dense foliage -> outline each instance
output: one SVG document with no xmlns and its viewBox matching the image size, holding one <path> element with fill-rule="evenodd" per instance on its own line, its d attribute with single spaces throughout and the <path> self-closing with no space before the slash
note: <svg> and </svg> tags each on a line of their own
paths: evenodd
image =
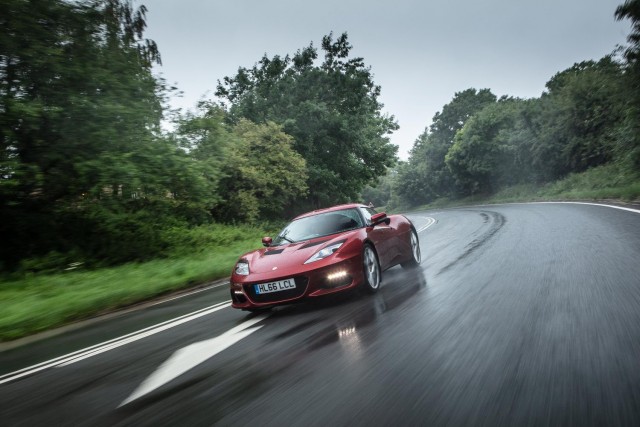
<svg viewBox="0 0 640 427">
<path fill-rule="evenodd" d="M 334 41 L 330 35 L 321 41 L 326 60 L 320 65 L 314 64 L 318 53 L 311 45 L 291 57 L 264 58 L 251 69 L 240 69 L 238 76 L 226 79 L 217 92 L 228 103 L 228 110 L 210 101 L 202 102 L 194 110 L 174 116 L 175 128 L 169 132 L 161 129 L 171 88 L 152 73 L 152 65 L 161 61 L 156 43 L 144 38 L 146 7 L 134 8 L 129 0 L 4 0 L 0 12 L 0 163 L 0 269 L 40 270 L 77 261 L 90 265 L 110 264 L 168 256 L 180 251 L 175 235 L 189 235 L 191 228 L 213 222 L 237 223 L 276 222 L 313 204 L 319 206 L 355 198 L 363 187 L 394 162 L 396 147 L 390 144 L 387 135 L 397 127 L 392 117 L 383 116 L 378 98 L 380 92 L 362 58 L 349 58 L 351 47 L 345 34 Z"/>
<path fill-rule="evenodd" d="M 99 0 L 83 3 L 11 0 L 3 2 L 0 21 L 3 30 L 0 36 L 0 127 L 2 134 L 0 154 L 0 231 L 3 237 L 2 261 L 10 264 L 25 256 L 39 254 L 53 250 L 67 252 L 80 249 L 100 256 L 119 240 L 138 233 L 122 259 L 146 251 L 145 243 L 154 222 L 154 215 L 141 213 L 137 207 L 142 204 L 153 205 L 153 200 L 142 201 L 138 195 L 163 196 L 168 188 L 167 177 L 158 174 L 156 162 L 173 162 L 174 150 L 154 136 L 162 116 L 161 83 L 150 74 L 151 63 L 160 59 L 156 44 L 143 38 L 145 9 L 132 10 L 131 5 L 109 0 Z"/>
<path fill-rule="evenodd" d="M 445 163 L 445 157 L 453 143 L 456 134 L 470 117 L 485 106 L 496 101 L 496 97 L 487 89 L 479 90 L 469 89 L 462 92 L 456 93 L 452 101 L 444 107 L 442 111 L 435 114 L 432 125 L 421 134 L 416 141 L 410 153 L 410 161 L 399 166 L 395 195 L 401 200 L 407 200 L 412 204 L 425 203 L 436 198 L 455 191 L 455 181 Z"/>
<path fill-rule="evenodd" d="M 628 37 L 629 44 L 625 52 L 625 56 L 627 64 L 624 83 L 627 89 L 627 94 L 630 96 L 626 120 L 626 128 L 617 153 L 621 156 L 626 156 L 628 161 L 638 170 L 640 170 L 640 0 L 625 0 L 625 2 L 616 9 L 616 19 L 621 20 L 631 20 L 631 32 Z"/>
<path fill-rule="evenodd" d="M 212 223 L 274 223 L 303 210 L 358 199 L 376 204 L 415 205 L 441 198 L 493 193 L 507 186 L 546 182 L 602 165 L 637 174 L 640 166 L 640 0 L 627 0 L 616 10 L 616 19 L 631 20 L 632 30 L 624 52 L 575 65 L 551 77 L 541 98 L 525 100 L 506 97 L 499 99 L 488 89 L 469 89 L 455 94 L 415 143 L 408 161 L 396 164 L 396 149 L 388 137 L 398 126 L 393 116 L 383 114 L 379 88 L 363 58 L 353 57 L 347 34 L 323 36 L 319 49 L 310 44 L 292 55 L 264 57 L 255 64 L 221 80 L 216 88 L 217 99 L 199 103 L 193 111 L 175 115 L 172 131 L 162 130 L 172 89 L 152 73 L 152 66 L 161 60 L 157 45 L 144 37 L 146 7 L 134 8 L 129 0 L 4 0 L 0 2 L 0 248 L 0 270 L 33 271 L 64 268 L 69 262 L 102 265 L 181 255 L 199 245 L 193 241 L 219 240 L 221 233 L 210 234 Z"/>
<path fill-rule="evenodd" d="M 393 165 L 397 148 L 389 142 L 388 135 L 397 128 L 394 118 L 381 114 L 382 105 L 378 100 L 381 88 L 375 85 L 370 69 L 366 67 L 362 58 L 350 58 L 351 47 L 345 33 L 334 40 L 331 34 L 322 39 L 323 62 L 317 65 L 318 50 L 311 45 L 290 56 L 269 58 L 265 56 L 250 69 L 240 68 L 235 76 L 225 78 L 218 86 L 217 93 L 229 107 L 232 122 L 244 118 L 257 123 L 272 121 L 281 125 L 284 131 L 293 137 L 293 147 L 307 161 L 309 194 L 307 204 L 313 207 L 319 207 L 355 199 L 364 186 L 385 172 L 385 168 Z"/>
<path fill-rule="evenodd" d="M 639 71 L 640 45 L 640 0 L 630 0 L 620 6 L 615 14 L 618 19 L 631 19 L 633 24 L 628 46 L 622 58 L 615 53 L 596 61 L 584 61 L 556 74 L 547 82 L 545 92 L 538 98 L 524 100 L 507 97 L 497 99 L 490 91 L 471 89 L 455 94 L 453 100 L 434 116 L 432 125 L 416 140 L 408 161 L 399 164 L 393 186 L 391 205 L 412 206 L 432 202 L 439 198 L 456 198 L 474 195 L 490 195 L 510 186 L 546 183 L 602 165 L 613 164 L 623 174 L 640 179 L 640 75 Z"/>
</svg>

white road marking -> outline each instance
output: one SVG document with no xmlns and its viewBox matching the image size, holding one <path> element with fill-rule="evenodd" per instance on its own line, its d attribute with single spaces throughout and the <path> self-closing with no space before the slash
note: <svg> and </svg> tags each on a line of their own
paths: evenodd
<svg viewBox="0 0 640 427">
<path fill-rule="evenodd" d="M 598 203 L 580 202 L 532 202 L 528 203 L 522 203 L 525 204 L 576 204 L 585 205 L 600 206 L 612 208 L 627 211 L 636 213 L 640 213 L 640 210 L 636 209 L 623 207 L 612 205 Z"/>
<path fill-rule="evenodd" d="M 198 342 L 178 350 L 147 378 L 138 387 L 132 394 L 119 405 L 119 407 L 123 406 L 143 396 L 164 385 L 231 346 L 264 326 L 250 327 L 266 318 L 270 315 L 266 314 L 252 318 L 214 338 Z"/>
<path fill-rule="evenodd" d="M 0 384 L 2 384 L 30 375 L 43 370 L 55 367 L 65 366 L 105 352 L 166 330 L 198 318 L 202 317 L 230 306 L 230 301 L 226 301 L 184 315 L 140 330 L 129 334 L 70 353 L 29 367 L 0 376 Z"/>
<path fill-rule="evenodd" d="M 190 296 L 201 292 L 206 291 L 217 288 L 223 286 L 229 286 L 229 280 L 221 280 L 216 284 L 212 284 L 205 287 L 181 294 L 174 297 L 168 298 L 145 306 L 144 308 L 157 305 L 182 298 L 188 296 Z"/>
<path fill-rule="evenodd" d="M 158 333 L 230 306 L 230 300 L 160 323 L 120 337 L 79 350 L 74 352 L 9 373 L 0 376 L 0 385 L 16 380 L 53 367 L 64 367 L 139 340 Z M 222 347 L 216 344 L 218 349 L 215 354 L 260 328 L 254 328 L 248 331 L 243 331 L 248 326 L 244 326 L 241 330 L 235 331 L 237 327 L 214 339 L 196 344 L 203 344 L 217 340 L 224 337 L 222 342 L 231 344 Z M 420 217 L 428 222 L 416 231 L 420 234 L 438 221 L 432 217 Z M 225 284 L 221 284 L 201 289 L 153 304 L 153 305 L 201 292 Z M 256 317 L 244 323 L 238 327 L 254 320 L 256 324 L 264 318 Z M 134 399 L 130 397 L 123 405 Z M 228 338 L 227 334 L 233 335 L 232 339 Z M 214 355 L 212 354 L 204 360 Z"/>
<path fill-rule="evenodd" d="M 539 201 L 535 202 L 522 202 L 502 203 L 490 204 L 478 205 L 474 205 L 459 207 L 461 209 L 472 207 L 495 207 L 499 206 L 520 205 L 543 204 L 570 204 L 585 205 L 606 207 L 621 210 L 627 211 L 635 213 L 640 213 L 640 210 L 636 209 L 623 207 L 614 205 L 610 205 L 601 203 L 584 202 L 564 201 Z"/>
<path fill-rule="evenodd" d="M 160 301 L 149 304 L 147 307 L 149 307 L 165 303 L 171 301 L 179 299 L 184 297 L 189 296 L 218 287 L 224 284 L 219 284 L 221 285 L 214 285 L 199 289 L 172 297 L 170 298 L 164 299 Z"/>
<path fill-rule="evenodd" d="M 430 227 L 438 221 L 434 218 L 430 217 L 418 217 L 427 220 L 427 223 L 417 230 L 418 233 L 420 233 L 424 231 Z"/>
</svg>

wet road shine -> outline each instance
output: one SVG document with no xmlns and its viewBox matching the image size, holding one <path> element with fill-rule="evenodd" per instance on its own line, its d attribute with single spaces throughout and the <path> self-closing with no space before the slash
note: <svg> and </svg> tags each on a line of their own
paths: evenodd
<svg viewBox="0 0 640 427">
<path fill-rule="evenodd" d="M 598 206 L 567 204 L 520 204 L 431 211 L 409 214 L 419 232 L 423 263 L 413 272 L 396 267 L 384 273 L 380 292 L 374 296 L 352 295 L 278 308 L 262 320 L 228 307 L 67 366 L 47 369 L 0 385 L 0 419 L 3 425 L 537 425 L 640 425 L 640 213 Z M 42 342 L 0 353 L 3 373 L 162 321 L 228 300 L 228 289 L 221 287 L 94 325 Z M 259 328 L 179 374 L 138 396 L 134 394 L 174 355 L 186 348 L 199 349 L 232 331 L 242 331 L 253 318 Z"/>
</svg>

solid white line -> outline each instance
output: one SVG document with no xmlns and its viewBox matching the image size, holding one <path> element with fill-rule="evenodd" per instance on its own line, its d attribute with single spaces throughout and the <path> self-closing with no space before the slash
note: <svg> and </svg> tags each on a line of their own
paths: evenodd
<svg viewBox="0 0 640 427">
<path fill-rule="evenodd" d="M 202 312 L 190 317 L 182 319 L 173 323 L 156 328 L 108 345 L 99 348 L 78 356 L 76 356 L 57 365 L 57 367 L 63 367 L 108 351 L 153 335 L 166 330 L 198 318 L 207 315 L 225 308 L 231 304 L 226 305 L 217 307 L 204 312 Z"/>
<path fill-rule="evenodd" d="M 419 233 L 420 233 L 424 231 L 430 227 L 437 222 L 436 219 L 435 219 L 431 217 L 421 217 L 419 218 L 426 219 L 428 223 L 416 231 Z"/>
<path fill-rule="evenodd" d="M 222 286 L 229 285 L 229 281 L 225 281 L 225 282 L 214 285 L 212 285 L 186 293 L 170 298 L 159 301 L 148 305 L 147 307 L 153 306 L 161 304 L 195 294 Z"/>
<path fill-rule="evenodd" d="M 13 373 L 17 373 L 47 364 L 64 359 L 77 354 L 102 346 L 140 333 L 175 321 L 210 309 L 221 305 L 228 304 L 229 300 L 224 302 L 219 303 L 178 317 L 134 332 L 92 346 L 52 359 L 27 368 L 24 368 Z M 3 379 L 7 376 L 11 375 L 11 373 L 0 376 L 0 379 Z"/>
<path fill-rule="evenodd" d="M 62 356 L 25 368 L 0 376 L 0 385 L 32 374 L 46 369 L 58 366 L 65 366 L 87 358 L 155 334 L 187 322 L 223 309 L 230 305 L 230 301 L 226 301 L 178 317 L 122 336 Z"/>
<path fill-rule="evenodd" d="M 612 205 L 598 203 L 580 202 L 571 202 L 568 201 L 564 202 L 539 202 L 521 203 L 524 204 L 576 204 L 585 205 L 600 206 L 612 208 L 627 211 L 636 213 L 640 213 L 640 210 Z"/>
<path fill-rule="evenodd" d="M 520 205 L 545 204 L 570 204 L 585 205 L 606 207 L 621 210 L 627 211 L 635 213 L 640 213 L 640 210 L 636 209 L 623 207 L 619 206 L 599 203 L 584 202 L 564 201 L 538 201 L 536 202 L 520 202 L 504 203 L 488 204 L 476 205 L 462 206 L 454 209 L 462 209 L 476 207 L 495 207 L 499 206 Z"/>
</svg>

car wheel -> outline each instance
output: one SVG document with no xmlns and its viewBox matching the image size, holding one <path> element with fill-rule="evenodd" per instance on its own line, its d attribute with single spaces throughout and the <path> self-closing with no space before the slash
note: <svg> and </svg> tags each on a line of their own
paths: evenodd
<svg viewBox="0 0 640 427">
<path fill-rule="evenodd" d="M 416 231 L 412 227 L 410 237 L 411 259 L 405 263 L 401 263 L 403 268 L 415 268 L 420 264 L 421 260 L 421 254 L 418 236 Z"/>
<path fill-rule="evenodd" d="M 376 252 L 370 244 L 366 244 L 363 251 L 364 289 L 370 293 L 376 293 L 380 287 L 381 277 L 381 270 Z"/>
</svg>

